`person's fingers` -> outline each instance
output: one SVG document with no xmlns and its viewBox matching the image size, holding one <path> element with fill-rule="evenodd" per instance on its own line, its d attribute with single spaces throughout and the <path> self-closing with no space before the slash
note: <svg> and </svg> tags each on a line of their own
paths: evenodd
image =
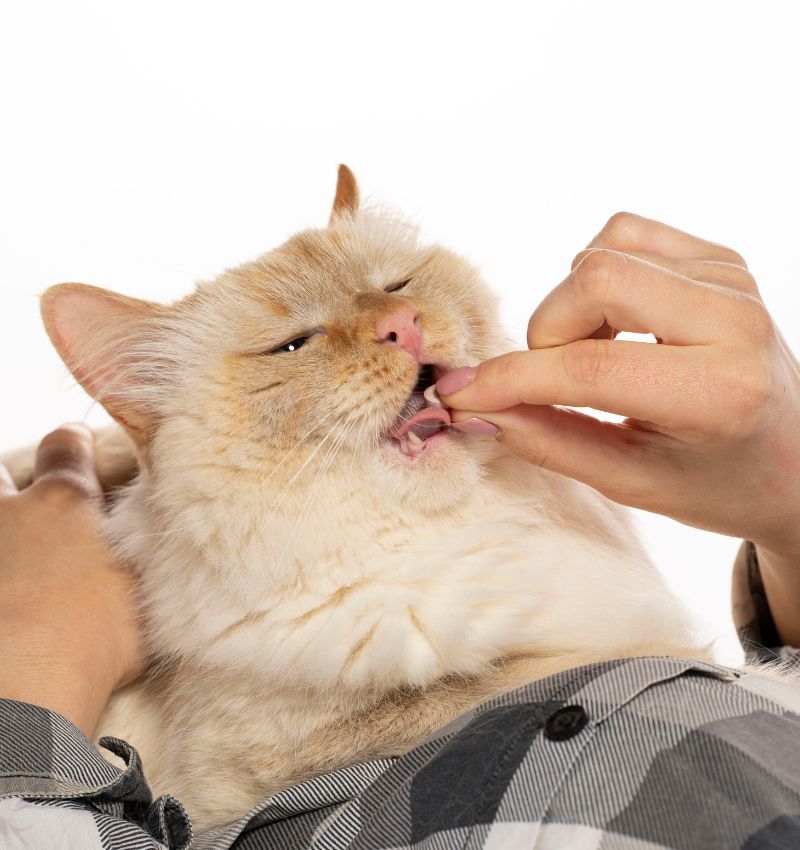
<svg viewBox="0 0 800 850">
<path fill-rule="evenodd" d="M 484 414 L 468 411 L 454 414 L 454 422 L 477 415 L 501 429 L 500 441 L 511 452 L 526 461 L 588 484 L 615 501 L 641 507 L 655 497 L 670 473 L 669 462 L 664 458 L 663 448 L 657 444 L 658 436 L 623 425 L 600 421 L 582 413 L 546 406 L 520 405 L 510 409 Z"/>
<path fill-rule="evenodd" d="M 483 362 L 476 367 L 459 369 L 447 374 L 437 382 L 437 390 L 450 408 L 474 411 L 500 411 L 520 404 L 589 407 L 637 419 L 657 422 L 664 429 L 693 429 L 714 418 L 718 387 L 722 382 L 712 351 L 702 347 L 678 347 L 639 342 L 589 339 L 551 348 L 512 352 Z"/>
<path fill-rule="evenodd" d="M 93 435 L 90 429 L 82 424 L 76 423 L 63 426 L 47 435 L 40 444 L 37 451 L 34 473 L 34 485 L 66 484 L 91 498 L 102 499 L 102 490 L 95 468 Z"/>
<path fill-rule="evenodd" d="M 652 253 L 664 256 L 714 260 L 741 266 L 746 268 L 746 263 L 742 256 L 730 248 L 696 237 L 657 221 L 623 211 L 612 216 L 597 236 L 589 243 L 588 248 L 608 248 L 619 251 Z"/>
<path fill-rule="evenodd" d="M 16 494 L 18 492 L 14 482 L 8 469 L 0 462 L 0 497 L 12 495 Z"/>
<path fill-rule="evenodd" d="M 626 252 L 631 256 L 672 271 L 687 278 L 697 281 L 712 283 L 728 287 L 756 296 L 759 294 L 754 276 L 744 267 L 730 263 L 713 260 L 704 260 L 670 257 L 644 252 Z M 591 252 L 607 249 L 589 248 L 578 253 L 571 264 L 573 271 Z"/>
<path fill-rule="evenodd" d="M 532 315 L 528 329 L 528 346 L 532 349 L 551 347 L 590 337 L 604 323 L 617 330 L 638 333 L 651 333 L 665 343 L 675 345 L 696 345 L 715 341 L 725 336 L 730 327 L 740 321 L 744 311 L 762 309 L 753 298 L 717 285 L 693 281 L 667 268 L 647 262 L 629 254 L 605 249 L 590 252 L 568 277 L 547 296 Z"/>
</svg>

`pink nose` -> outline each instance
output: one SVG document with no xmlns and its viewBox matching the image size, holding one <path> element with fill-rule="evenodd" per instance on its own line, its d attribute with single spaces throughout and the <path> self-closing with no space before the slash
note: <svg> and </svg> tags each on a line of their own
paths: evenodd
<svg viewBox="0 0 800 850">
<path fill-rule="evenodd" d="M 378 341 L 383 344 L 395 346 L 404 350 L 419 360 L 422 355 L 422 334 L 419 323 L 419 312 L 410 306 L 405 306 L 400 309 L 379 319 L 376 326 Z"/>
</svg>

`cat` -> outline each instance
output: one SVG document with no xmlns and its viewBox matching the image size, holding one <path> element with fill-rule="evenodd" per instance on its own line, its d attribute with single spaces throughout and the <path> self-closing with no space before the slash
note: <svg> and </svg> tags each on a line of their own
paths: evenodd
<svg viewBox="0 0 800 850">
<path fill-rule="evenodd" d="M 199 830 L 234 820 L 270 793 L 330 769 L 369 758 L 401 754 L 470 706 L 523 683 L 594 660 L 651 654 L 709 658 L 686 613 L 648 560 L 625 511 L 590 488 L 512 457 L 498 441 L 455 432 L 446 409 L 430 405 L 423 392 L 448 371 L 510 350 L 497 316 L 497 300 L 467 261 L 441 247 L 420 245 L 415 229 L 392 215 L 361 206 L 354 174 L 341 165 L 328 226 L 301 232 L 271 252 L 226 272 L 169 307 L 83 285 L 66 283 L 46 290 L 41 307 L 48 335 L 75 377 L 121 426 L 100 444 L 100 469 L 107 482 L 138 475 L 118 493 L 104 531 L 119 558 L 137 571 L 153 667 L 148 675 L 114 695 L 98 731 L 126 739 L 138 749 L 152 789 L 179 797 Z M 17 457 L 10 465 L 19 484 L 29 479 L 30 459 Z"/>
</svg>

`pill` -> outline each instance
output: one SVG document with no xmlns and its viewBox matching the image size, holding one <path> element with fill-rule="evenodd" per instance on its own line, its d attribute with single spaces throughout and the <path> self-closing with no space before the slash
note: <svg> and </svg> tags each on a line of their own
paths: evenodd
<svg viewBox="0 0 800 850">
<path fill-rule="evenodd" d="M 435 384 L 431 384 L 424 392 L 424 397 L 430 407 L 445 408 L 437 392 Z"/>
</svg>

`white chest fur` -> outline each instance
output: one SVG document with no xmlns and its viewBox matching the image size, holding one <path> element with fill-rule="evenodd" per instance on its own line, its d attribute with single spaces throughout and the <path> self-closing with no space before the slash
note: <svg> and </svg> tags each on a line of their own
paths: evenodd
<svg viewBox="0 0 800 850">
<path fill-rule="evenodd" d="M 149 624 L 155 653 L 261 676 L 288 687 L 352 689 L 404 685 L 425 686 L 446 673 L 476 674 L 498 656 L 573 652 L 602 644 L 612 652 L 636 635 L 674 635 L 679 607 L 645 557 L 623 513 L 586 488 L 507 458 L 497 458 L 468 499 L 443 515 L 423 516 L 336 480 L 321 489 L 315 511 L 298 527 L 299 506 L 288 504 L 265 521 L 259 499 L 232 490 L 228 499 L 200 500 L 184 509 L 161 533 L 163 515 L 143 483 L 112 518 L 109 529 L 129 558 L 140 563 Z"/>
</svg>

